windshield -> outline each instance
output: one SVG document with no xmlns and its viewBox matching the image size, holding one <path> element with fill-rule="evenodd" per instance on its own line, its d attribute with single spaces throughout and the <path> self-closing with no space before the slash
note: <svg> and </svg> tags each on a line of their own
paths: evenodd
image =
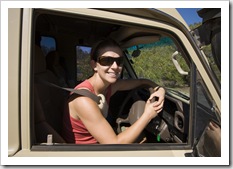
<svg viewBox="0 0 233 169">
<path fill-rule="evenodd" d="M 189 67 L 182 56 L 176 51 L 176 47 L 171 38 L 167 37 L 162 37 L 159 41 L 152 43 L 146 44 L 142 44 L 135 46 L 133 46 L 127 49 L 128 54 L 128 58 L 131 62 L 132 66 L 133 67 L 138 78 L 146 78 L 152 80 L 159 85 L 164 87 L 172 93 L 178 95 L 184 99 L 189 100 L 189 91 L 190 87 L 189 72 L 190 71 Z M 174 63 L 175 60 L 181 70 L 180 72 Z"/>
</svg>

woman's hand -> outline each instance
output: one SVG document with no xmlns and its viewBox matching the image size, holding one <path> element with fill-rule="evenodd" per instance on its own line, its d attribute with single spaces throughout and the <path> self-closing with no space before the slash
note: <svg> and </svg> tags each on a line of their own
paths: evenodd
<svg viewBox="0 0 233 169">
<path fill-rule="evenodd" d="M 164 103 L 165 95 L 165 89 L 161 87 L 157 88 L 159 87 L 156 87 L 151 95 L 149 99 L 150 101 L 155 97 L 156 97 L 159 99 L 153 103 L 154 110 L 158 112 L 158 113 L 162 111 Z"/>
<path fill-rule="evenodd" d="M 150 88 L 151 93 L 152 93 L 146 103 L 143 115 L 146 115 L 149 119 L 150 120 L 157 116 L 158 113 L 162 111 L 163 107 L 164 100 L 165 96 L 165 91 L 164 89 L 160 87 L 158 90 L 153 90 L 153 89 L 151 90 Z M 157 101 L 153 101 L 153 98 L 156 97 L 159 99 Z"/>
<path fill-rule="evenodd" d="M 150 102 L 152 101 L 148 99 L 145 106 L 143 115 L 142 116 L 146 115 L 145 116 L 147 117 L 149 121 L 148 122 L 152 119 L 157 116 L 158 112 L 156 111 L 154 107 L 154 103 Z"/>
</svg>

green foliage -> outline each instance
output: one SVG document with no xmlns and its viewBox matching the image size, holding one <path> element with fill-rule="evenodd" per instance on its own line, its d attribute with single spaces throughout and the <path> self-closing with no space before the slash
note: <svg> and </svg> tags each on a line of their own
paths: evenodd
<svg viewBox="0 0 233 169">
<path fill-rule="evenodd" d="M 93 74 L 93 71 L 90 65 L 90 54 L 86 51 L 84 51 L 79 47 L 76 48 L 77 64 L 77 81 L 82 81 L 86 79 Z"/>
<path fill-rule="evenodd" d="M 203 24 L 200 22 L 198 23 L 190 24 L 189 26 L 191 30 L 193 30 Z"/>
<path fill-rule="evenodd" d="M 174 65 L 171 58 L 172 55 L 176 50 L 173 45 L 156 45 L 153 47 L 147 47 L 140 49 L 142 54 L 138 57 L 132 59 L 134 63 L 133 66 L 139 78 L 146 78 L 150 79 L 159 84 L 168 87 L 178 87 L 186 85 L 188 83 L 186 77 L 187 76 L 181 75 L 179 74 Z M 178 61 L 180 64 L 183 70 L 188 71 L 189 69 L 187 65 L 182 57 L 178 56 Z"/>
<path fill-rule="evenodd" d="M 216 64 L 213 57 L 211 45 L 210 44 L 208 45 L 203 47 L 203 51 L 205 54 L 208 60 L 210 66 L 212 70 L 215 74 L 219 82 L 221 82 L 221 73 Z"/>
</svg>

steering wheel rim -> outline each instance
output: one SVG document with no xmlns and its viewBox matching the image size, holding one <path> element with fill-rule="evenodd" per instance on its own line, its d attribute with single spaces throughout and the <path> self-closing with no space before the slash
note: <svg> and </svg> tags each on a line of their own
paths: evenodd
<svg viewBox="0 0 233 169">
<path fill-rule="evenodd" d="M 140 97 L 142 96 L 139 96 L 138 91 L 142 89 L 145 89 L 149 91 L 150 93 L 149 87 L 143 87 L 141 86 L 137 88 L 130 91 L 125 98 L 121 107 L 118 112 L 118 117 L 121 117 L 122 116 L 122 112 L 124 112 L 123 109 L 124 111 L 125 107 L 129 101 L 131 97 L 132 99 L 133 97 L 133 103 L 139 100 L 144 100 Z M 132 103 L 131 107 L 133 105 Z M 130 112 L 126 113 L 129 114 L 129 113 Z"/>
<path fill-rule="evenodd" d="M 120 110 L 123 110 L 125 105 L 126 105 L 127 101 L 129 101 L 130 98 L 133 98 L 133 103 L 127 115 L 127 118 L 123 119 L 124 118 L 119 118 L 115 121 L 118 125 L 117 131 L 118 133 L 122 132 L 121 129 L 120 124 L 123 123 L 127 123 L 131 125 L 138 119 L 140 118 L 142 107 L 141 110 L 137 111 L 138 109 L 137 107 L 143 106 L 141 102 L 145 102 L 143 103 L 146 104 L 146 101 L 142 99 L 138 93 L 142 88 L 148 90 L 150 94 L 150 95 L 154 92 L 153 88 L 147 87 L 149 88 L 141 87 L 136 89 L 135 89 L 128 93 L 127 97 L 126 97 Z M 166 127 L 166 123 L 161 116 L 160 112 L 156 117 L 152 119 L 150 123 L 146 126 L 144 130 L 146 130 L 154 134 L 154 135 L 158 135 L 160 136 L 163 130 L 164 126 Z M 120 112 L 118 117 L 119 117 L 122 115 Z M 130 117 L 131 115 L 136 117 Z M 161 139 L 163 139 L 162 136 Z M 143 109 L 144 111 L 144 106 Z M 136 111 L 138 112 L 133 112 Z M 131 118 L 133 119 L 130 119 Z"/>
</svg>

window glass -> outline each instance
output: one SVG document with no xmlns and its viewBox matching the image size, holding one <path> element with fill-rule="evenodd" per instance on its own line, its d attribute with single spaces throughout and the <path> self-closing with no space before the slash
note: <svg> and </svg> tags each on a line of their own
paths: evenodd
<svg viewBox="0 0 233 169">
<path fill-rule="evenodd" d="M 41 40 L 40 43 L 42 51 L 43 52 L 45 56 L 51 51 L 55 51 L 56 49 L 56 44 L 55 39 L 51 37 L 41 36 Z"/>
<path fill-rule="evenodd" d="M 194 24 L 195 25 L 190 25 L 191 32 L 195 34 L 198 41 L 198 45 L 202 50 L 204 52 L 203 56 L 207 62 L 207 63 L 212 71 L 213 76 L 214 76 L 218 83 L 219 87 L 221 87 L 221 10 L 218 8 L 210 9 L 212 8 L 208 9 L 201 9 L 197 12 L 200 17 L 203 18 L 202 22 Z"/>
<path fill-rule="evenodd" d="M 209 62 L 210 67 L 218 80 L 218 81 L 221 85 L 221 70 L 218 68 L 221 68 L 217 66 L 217 62 L 213 55 L 212 48 L 211 50 L 211 45 L 208 45 L 203 47 L 203 51 L 205 54 L 207 58 L 208 64 Z"/>
<path fill-rule="evenodd" d="M 221 127 L 216 124 L 215 122 L 211 121 L 206 127 L 199 141 L 197 146 L 197 150 L 198 156 L 203 157 L 221 157 Z"/>
<path fill-rule="evenodd" d="M 206 98 L 207 94 L 203 88 L 202 84 L 201 83 L 197 83 L 196 88 L 197 86 L 197 100 L 198 104 L 202 105 L 204 107 L 208 110 L 210 110 L 212 105 L 211 101 Z"/>
<path fill-rule="evenodd" d="M 128 79 L 132 78 L 127 70 L 123 67 L 122 74 L 122 79 Z"/>
<path fill-rule="evenodd" d="M 140 78 L 145 78 L 153 80 L 157 84 L 165 87 L 174 91 L 178 91 L 185 95 L 189 97 L 189 79 L 188 72 L 189 74 L 189 68 L 182 56 L 178 52 L 175 58 L 182 70 L 187 73 L 187 74 L 183 75 L 179 73 L 172 59 L 172 55 L 176 52 L 176 47 L 171 39 L 166 37 L 160 39 L 160 41 L 152 43 L 135 46 L 128 48 L 128 53 L 129 53 L 128 57 L 131 61 L 133 67 L 139 79 Z"/>
<path fill-rule="evenodd" d="M 214 109 L 215 104 L 214 101 L 206 91 L 207 91 L 207 90 L 201 82 L 199 82 L 196 84 L 197 90 L 197 106 L 204 110 L 205 110 L 206 114 L 207 114 L 213 118 L 214 120 L 218 121 L 219 117 L 217 116 L 219 116 L 217 112 Z"/>
<path fill-rule="evenodd" d="M 93 71 L 90 65 L 90 55 L 91 49 L 90 47 L 82 46 L 76 46 L 76 55 L 77 63 L 76 61 L 77 65 L 77 81 L 80 82 L 78 81 L 83 81 L 92 75 Z"/>
</svg>

